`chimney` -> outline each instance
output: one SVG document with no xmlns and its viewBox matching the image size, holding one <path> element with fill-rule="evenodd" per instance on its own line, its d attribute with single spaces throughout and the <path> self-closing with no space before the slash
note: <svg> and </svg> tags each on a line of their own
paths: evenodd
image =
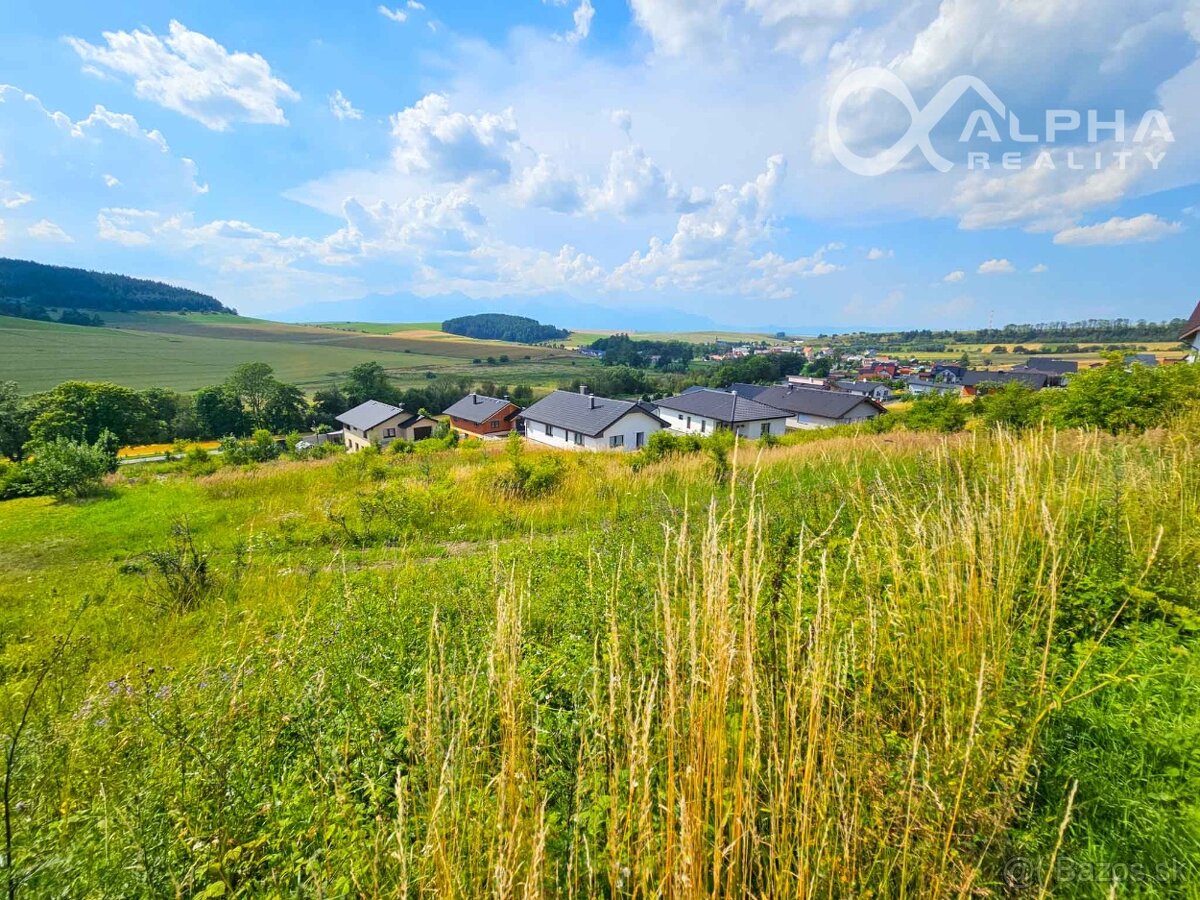
<svg viewBox="0 0 1200 900">
<path fill-rule="evenodd" d="M 596 401 L 595 396 L 589 395 L 589 409 L 596 409 Z"/>
<path fill-rule="evenodd" d="M 587 385 L 581 384 L 579 388 L 579 393 L 582 395 L 587 395 L 589 392 Z"/>
<path fill-rule="evenodd" d="M 472 392 L 471 396 L 472 402 L 473 405 L 478 403 L 479 402 L 478 397 L 476 393 Z"/>
</svg>

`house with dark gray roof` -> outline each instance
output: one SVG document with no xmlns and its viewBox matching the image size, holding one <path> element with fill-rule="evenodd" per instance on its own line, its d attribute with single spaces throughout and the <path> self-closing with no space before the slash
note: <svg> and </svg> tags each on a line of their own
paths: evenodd
<svg viewBox="0 0 1200 900">
<path fill-rule="evenodd" d="M 524 425 L 525 437 L 530 441 L 562 449 L 632 451 L 644 446 L 650 435 L 666 427 L 667 423 L 657 415 L 653 407 L 648 403 L 597 397 L 588 393 L 586 387 L 581 387 L 579 393 L 556 390 L 517 415 Z"/>
<path fill-rule="evenodd" d="M 1200 362 L 1200 303 L 1199 301 L 1178 340 L 1190 344 L 1190 348 L 1187 359 L 1192 362 Z"/>
<path fill-rule="evenodd" d="M 417 413 L 409 413 L 401 407 L 373 400 L 369 400 L 336 417 L 337 422 L 342 425 L 343 442 L 350 453 L 373 445 L 382 448 L 399 439 L 414 441 L 430 437 L 437 421 Z"/>
<path fill-rule="evenodd" d="M 1073 360 L 1031 357 L 1024 366 L 1014 366 L 1012 371 L 1028 371 L 1041 372 L 1046 374 L 1059 376 L 1076 374 L 1078 370 L 1078 362 Z"/>
<path fill-rule="evenodd" d="M 445 410 L 443 414 L 449 417 L 451 426 L 458 431 L 474 436 L 493 438 L 506 436 L 513 430 L 516 417 L 521 411 L 519 407 L 506 398 L 495 398 L 471 392 Z"/>
<path fill-rule="evenodd" d="M 964 396 L 975 396 L 982 385 L 995 385 L 1002 386 L 1014 382 L 1022 383 L 1034 390 L 1040 390 L 1049 386 L 1052 377 L 1043 372 L 1023 371 L 1000 371 L 994 372 L 969 370 L 962 380 L 962 387 Z"/>
<path fill-rule="evenodd" d="M 740 436 L 755 439 L 769 435 L 781 436 L 785 433 L 787 415 L 782 411 L 743 396 L 737 391 L 728 391 L 706 388 L 655 401 L 656 414 L 667 423 L 672 431 L 705 435 L 718 430 L 730 430 Z"/>
<path fill-rule="evenodd" d="M 890 387 L 882 382 L 867 380 L 840 380 L 835 383 L 835 387 L 839 390 L 866 396 L 880 402 L 892 399 L 893 393 Z"/>
<path fill-rule="evenodd" d="M 956 383 L 948 383 L 936 381 L 914 375 L 901 376 L 901 380 L 906 384 L 906 391 L 915 396 L 919 396 L 936 393 L 941 394 L 961 394 L 961 386 Z"/>
<path fill-rule="evenodd" d="M 791 428 L 807 429 L 827 427 L 864 421 L 886 412 L 882 404 L 866 396 L 849 392 L 825 390 L 789 384 L 772 386 L 758 393 L 754 398 L 756 402 L 784 411 L 789 415 L 785 425 Z"/>
</svg>

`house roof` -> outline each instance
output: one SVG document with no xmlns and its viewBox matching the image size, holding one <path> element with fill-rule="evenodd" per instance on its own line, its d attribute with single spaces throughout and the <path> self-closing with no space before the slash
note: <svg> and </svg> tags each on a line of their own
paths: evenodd
<svg viewBox="0 0 1200 900">
<path fill-rule="evenodd" d="M 743 397 L 753 399 L 769 386 L 763 385 L 744 383 L 734 383 L 729 385 L 728 390 L 737 392 L 739 397 Z"/>
<path fill-rule="evenodd" d="M 885 408 L 877 402 L 860 394 L 832 391 L 795 385 L 785 385 L 766 388 L 756 396 L 756 401 L 794 415 L 807 415 L 839 420 L 861 404 L 866 403 L 880 412 L 886 412 Z"/>
<path fill-rule="evenodd" d="M 661 408 L 696 415 L 728 424 L 769 419 L 786 418 L 785 412 L 731 392 L 712 389 L 705 389 L 658 400 L 655 405 Z"/>
<path fill-rule="evenodd" d="M 836 382 L 837 387 L 843 390 L 850 391 L 875 391 L 881 388 L 890 391 L 888 385 L 876 381 L 862 380 L 851 380 L 847 379 Z"/>
<path fill-rule="evenodd" d="M 965 386 L 974 386 L 984 383 L 994 383 L 1003 384 L 1015 381 L 1021 382 L 1036 390 L 1046 387 L 1050 376 L 1044 372 L 1024 371 L 996 372 L 970 370 L 962 379 Z"/>
<path fill-rule="evenodd" d="M 1135 353 L 1133 354 L 1126 354 L 1123 361 L 1127 364 L 1135 363 L 1139 363 L 1148 367 L 1153 367 L 1158 365 L 1157 356 L 1153 353 Z"/>
<path fill-rule="evenodd" d="M 570 391 L 556 390 L 532 405 L 519 415 L 523 419 L 558 426 L 593 437 L 598 436 L 618 420 L 633 411 L 640 411 L 659 421 L 664 427 L 668 424 L 661 419 L 647 403 L 605 398 Z"/>
<path fill-rule="evenodd" d="M 497 398 L 471 393 L 456 402 L 446 409 L 443 414 L 477 424 L 480 424 L 498 415 L 510 406 L 514 406 L 510 400 Z"/>
<path fill-rule="evenodd" d="M 1183 332 L 1180 336 L 1180 341 L 1186 341 L 1200 334 L 1200 302 L 1198 302 L 1196 307 L 1186 325 Z"/>
<path fill-rule="evenodd" d="M 1074 374 L 1079 370 L 1077 361 L 1046 358 L 1038 358 L 1034 357 L 1028 359 L 1024 368 L 1031 371 L 1042 372 L 1053 375 Z"/>
<path fill-rule="evenodd" d="M 403 408 L 373 400 L 369 400 L 335 417 L 336 421 L 354 428 L 365 431 L 375 427 L 396 416 L 404 413 Z"/>
</svg>

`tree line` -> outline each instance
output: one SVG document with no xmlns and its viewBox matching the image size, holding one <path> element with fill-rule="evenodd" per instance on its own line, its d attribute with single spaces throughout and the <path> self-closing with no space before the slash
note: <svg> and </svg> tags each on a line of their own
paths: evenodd
<svg viewBox="0 0 1200 900">
<path fill-rule="evenodd" d="M 1090 319 L 1073 322 L 1060 321 L 1031 324 L 1008 324 L 1002 327 L 971 330 L 919 329 L 872 333 L 848 333 L 831 336 L 865 346 L 916 345 L 912 349 L 929 349 L 938 343 L 980 343 L 1063 342 L 1072 343 L 1089 342 L 1108 343 L 1138 341 L 1168 342 L 1177 340 L 1187 321 L 1179 318 L 1158 322 L 1119 318 L 1115 319 Z"/>
<path fill-rule="evenodd" d="M 570 332 L 552 325 L 545 325 L 532 318 L 496 313 L 485 313 L 454 318 L 444 321 L 441 326 L 443 332 L 479 339 L 496 340 L 517 343 L 534 344 L 552 340 L 560 340 L 569 336 Z"/>
<path fill-rule="evenodd" d="M 17 300 L 0 298 L 0 316 L 6 316 L 46 322 L 57 322 L 65 324 L 99 327 L 104 325 L 103 319 L 98 314 L 91 314 L 75 309 L 62 309 L 56 319 L 46 307 Z"/>
<path fill-rule="evenodd" d="M 46 265 L 30 261 L 0 258 L 0 299 L 15 300 L 31 306 L 118 311 L 201 311 L 227 313 L 236 312 L 208 294 L 151 280 L 68 267 Z"/>
</svg>

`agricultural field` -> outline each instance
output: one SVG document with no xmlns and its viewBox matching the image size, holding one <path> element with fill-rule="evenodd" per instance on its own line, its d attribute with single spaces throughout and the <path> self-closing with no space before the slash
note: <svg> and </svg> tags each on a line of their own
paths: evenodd
<svg viewBox="0 0 1200 900">
<path fill-rule="evenodd" d="M 565 351 L 457 337 L 422 326 L 382 335 L 322 327 L 292 325 L 228 315 L 196 313 L 108 313 L 104 328 L 74 326 L 5 317 L 0 319 L 0 380 L 15 380 L 25 392 L 47 389 L 67 379 L 106 380 L 136 388 L 156 386 L 188 391 L 224 380 L 235 367 L 245 362 L 264 362 L 272 366 L 278 378 L 310 390 L 329 384 L 356 364 L 377 360 L 402 387 L 421 383 L 428 373 L 457 375 L 466 374 L 497 381 L 551 384 L 594 362 Z M 492 365 L 471 360 L 508 355 L 511 363 Z"/>
<path fill-rule="evenodd" d="M 0 716 L 25 724 L 10 760 L 10 874 L 27 896 L 869 897 L 1006 896 L 1029 889 L 1065 897 L 1188 896 L 1200 879 L 1200 538 L 1200 420 L 1128 436 L 1037 428 L 1027 433 L 806 435 L 803 444 L 735 449 L 729 475 L 706 452 L 637 465 L 623 455 L 481 448 L 291 460 L 191 476 L 177 464 L 125 467 L 91 500 L 16 499 L 0 506 Z M 1147 873 L 1132 885 L 1077 874 L 1114 871 Z"/>
<path fill-rule="evenodd" d="M 771 345 L 787 343 L 776 338 L 773 334 L 716 330 L 695 332 L 646 332 L 628 331 L 629 336 L 632 340 L 655 341 L 680 341 L 688 343 L 705 344 L 713 343 L 719 340 L 735 343 L 748 342 L 765 342 Z M 618 332 L 612 331 L 597 331 L 584 330 L 573 331 L 563 343 L 569 347 L 585 347 L 600 338 L 609 336 Z"/>
</svg>

